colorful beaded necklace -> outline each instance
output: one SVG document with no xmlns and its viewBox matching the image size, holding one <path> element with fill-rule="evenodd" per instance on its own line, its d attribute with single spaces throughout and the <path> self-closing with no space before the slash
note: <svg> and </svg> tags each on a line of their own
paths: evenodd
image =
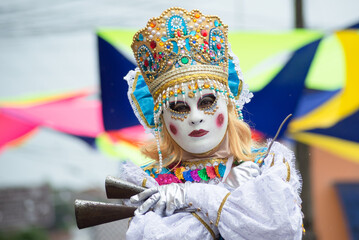
<svg viewBox="0 0 359 240">
<path fill-rule="evenodd" d="M 224 175 L 226 169 L 226 165 L 227 159 L 211 159 L 207 160 L 203 160 L 195 162 L 182 162 L 180 166 L 176 168 L 171 172 L 165 168 L 163 168 L 160 174 L 156 174 L 157 168 L 149 168 L 145 169 L 146 173 L 155 178 L 159 185 L 162 185 L 174 183 L 183 183 L 188 181 L 193 182 L 199 182 L 203 181 L 206 182 L 212 179 L 216 178 L 221 179 Z"/>
<path fill-rule="evenodd" d="M 157 181 L 159 185 L 164 185 L 174 183 L 183 183 L 188 181 L 193 182 L 199 182 L 203 181 L 206 182 L 212 179 L 218 178 L 219 179 L 223 178 L 226 168 L 227 158 L 222 159 L 211 159 L 196 161 L 185 161 L 181 162 L 180 166 L 175 168 L 172 172 L 167 168 L 162 168 L 162 170 L 158 175 L 156 172 L 158 168 L 152 167 L 146 168 L 144 169 L 147 174 L 153 177 Z M 256 156 L 253 162 L 259 164 L 263 162 L 263 158 L 268 149 L 267 147 L 263 147 L 259 148 L 255 148 L 251 149 L 252 153 L 256 153 Z M 239 165 L 244 161 L 239 161 L 235 160 L 233 165 Z"/>
</svg>

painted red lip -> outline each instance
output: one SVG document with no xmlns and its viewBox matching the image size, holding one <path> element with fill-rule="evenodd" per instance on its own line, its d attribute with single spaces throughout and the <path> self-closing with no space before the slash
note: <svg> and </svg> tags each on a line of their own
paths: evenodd
<svg viewBox="0 0 359 240">
<path fill-rule="evenodd" d="M 195 130 L 190 133 L 189 136 L 194 137 L 200 137 L 205 135 L 210 131 L 208 131 L 201 129 L 199 130 Z"/>
</svg>

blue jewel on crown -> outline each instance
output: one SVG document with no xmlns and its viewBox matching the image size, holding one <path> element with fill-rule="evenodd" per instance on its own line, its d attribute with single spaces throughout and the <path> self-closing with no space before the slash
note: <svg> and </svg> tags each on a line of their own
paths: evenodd
<svg viewBox="0 0 359 240">
<path fill-rule="evenodd" d="M 181 83 L 190 78 L 198 78 L 210 75 L 212 79 L 219 81 L 226 85 L 228 81 L 227 25 L 222 25 L 218 17 L 204 15 L 197 10 L 189 12 L 180 8 L 171 8 L 162 13 L 161 17 L 153 18 L 147 23 L 146 28 L 142 29 L 135 35 L 132 45 L 138 65 L 152 95 L 156 102 L 158 96 L 171 85 L 174 80 L 180 78 Z"/>
<path fill-rule="evenodd" d="M 156 36 L 152 35 L 146 38 L 141 32 L 137 37 L 137 41 L 148 41 L 153 39 L 150 43 L 150 49 L 145 43 L 138 47 L 137 52 L 137 59 L 142 72 L 149 78 L 156 78 L 161 74 L 170 70 L 174 67 L 179 68 L 184 66 L 202 64 L 218 65 L 226 60 L 226 56 L 225 52 L 226 48 L 226 40 L 223 31 L 219 28 L 221 25 L 216 18 L 213 22 L 214 26 L 210 29 L 204 29 L 202 24 L 194 23 L 194 29 L 190 31 L 187 22 L 191 21 L 189 18 L 185 19 L 182 14 L 174 13 L 168 17 L 164 17 L 165 21 L 164 25 L 166 29 L 166 35 L 159 38 L 157 38 L 157 43 L 153 38 Z M 164 45 L 163 49 L 167 54 L 163 54 L 163 52 L 153 52 L 154 48 L 158 47 L 158 43 L 159 39 Z M 151 28 L 151 33 L 160 34 L 157 32 Z M 203 36 L 205 40 L 199 38 Z"/>
</svg>

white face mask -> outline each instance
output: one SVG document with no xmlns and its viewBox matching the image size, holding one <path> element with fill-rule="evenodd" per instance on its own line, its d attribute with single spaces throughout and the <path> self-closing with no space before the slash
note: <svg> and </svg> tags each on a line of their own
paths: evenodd
<svg viewBox="0 0 359 240">
<path fill-rule="evenodd" d="M 190 98 L 186 92 L 184 101 L 180 93 L 176 104 L 174 96 L 170 97 L 170 107 L 163 111 L 163 115 L 164 123 L 169 133 L 175 142 L 184 150 L 190 153 L 198 154 L 207 152 L 213 149 L 220 144 L 226 133 L 228 122 L 228 113 L 226 101 L 218 93 L 217 98 L 210 89 L 202 89 L 202 96 L 197 92 L 196 97 Z"/>
</svg>

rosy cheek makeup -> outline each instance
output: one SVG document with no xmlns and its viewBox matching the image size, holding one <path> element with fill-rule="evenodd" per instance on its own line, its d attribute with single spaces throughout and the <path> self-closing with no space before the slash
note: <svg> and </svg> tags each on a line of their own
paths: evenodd
<svg viewBox="0 0 359 240">
<path fill-rule="evenodd" d="M 218 114 L 216 121 L 217 127 L 219 127 L 219 128 L 223 125 L 224 121 L 224 117 L 222 113 Z"/>
<path fill-rule="evenodd" d="M 177 129 L 175 125 L 171 123 L 169 127 L 171 132 L 172 132 L 173 135 L 176 135 L 177 133 Z"/>
</svg>

